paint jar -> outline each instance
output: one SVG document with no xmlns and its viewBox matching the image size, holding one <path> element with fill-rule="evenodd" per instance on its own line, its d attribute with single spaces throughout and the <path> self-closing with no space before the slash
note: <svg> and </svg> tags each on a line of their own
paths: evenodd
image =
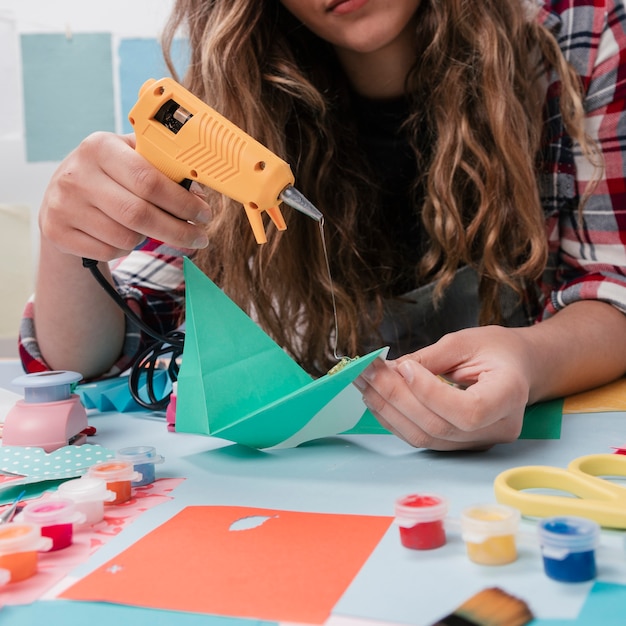
<svg viewBox="0 0 626 626">
<path fill-rule="evenodd" d="M 164 457 L 156 454 L 155 448 L 150 446 L 136 446 L 119 449 L 116 454 L 117 458 L 127 461 L 133 464 L 134 470 L 138 472 L 142 475 L 141 479 L 132 482 L 132 486 L 141 486 L 151 484 L 155 479 L 155 465 L 164 462 Z"/>
<path fill-rule="evenodd" d="M 545 573 L 550 578 L 557 581 L 574 583 L 593 580 L 596 576 L 595 549 L 599 546 L 600 534 L 600 526 L 595 521 L 575 516 L 549 517 L 540 521 L 538 525 L 539 536 Z"/>
<path fill-rule="evenodd" d="M 84 514 L 85 518 L 84 524 L 95 524 L 103 520 L 104 516 L 104 503 L 113 501 L 116 497 L 116 493 L 107 489 L 107 485 L 104 479 L 85 476 L 67 481 L 62 483 L 58 486 L 57 493 L 59 497 L 70 499 L 75 503 L 76 509 Z"/>
<path fill-rule="evenodd" d="M 75 504 L 72 500 L 63 498 L 52 498 L 41 502 L 32 502 L 26 505 L 19 515 L 17 519 L 38 526 L 43 537 L 50 537 L 52 544 L 50 551 L 59 550 L 71 546 L 73 539 L 73 525 L 82 523 L 85 519 L 85 515 L 77 510 Z"/>
<path fill-rule="evenodd" d="M 461 535 L 466 544 L 467 554 L 470 560 L 478 564 L 487 565 L 501 565 L 510 563 L 516 560 L 517 556 L 516 541 L 516 534 L 519 525 L 520 513 L 517 509 L 504 505 L 493 504 L 471 506 L 465 509 L 461 516 Z"/>
<path fill-rule="evenodd" d="M 87 475 L 93 478 L 99 478 L 105 481 L 107 489 L 115 493 L 115 497 L 109 504 L 121 504 L 130 500 L 132 493 L 131 482 L 141 480 L 141 474 L 134 470 L 132 463 L 122 460 L 109 460 L 99 462 L 89 467 Z"/>
<path fill-rule="evenodd" d="M 42 537 L 38 526 L 30 523 L 19 523 L 15 521 L 0 526 L 0 569 L 9 571 L 10 582 L 18 582 L 29 578 L 36 573 L 38 565 L 38 552 L 49 550 L 52 546 L 52 540 L 48 537 Z"/>
<path fill-rule="evenodd" d="M 395 522 L 399 527 L 401 543 L 405 547 L 418 550 L 426 550 L 441 547 L 446 543 L 444 520 L 448 508 L 447 501 L 439 496 L 428 494 L 411 494 L 395 500 Z"/>
</svg>

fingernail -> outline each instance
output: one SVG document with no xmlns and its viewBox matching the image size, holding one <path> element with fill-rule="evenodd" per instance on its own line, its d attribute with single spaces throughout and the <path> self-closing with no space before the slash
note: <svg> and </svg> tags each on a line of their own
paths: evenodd
<svg viewBox="0 0 626 626">
<path fill-rule="evenodd" d="M 360 390 L 363 391 L 367 386 L 367 384 L 360 375 L 354 381 L 355 386 Z"/>
<path fill-rule="evenodd" d="M 192 248 L 200 249 L 208 246 L 209 240 L 208 242 L 208 237 L 206 233 L 204 233 L 200 235 L 193 241 Z"/>
<path fill-rule="evenodd" d="M 209 210 L 204 210 L 199 213 L 198 213 L 196 217 L 193 221 L 196 223 L 204 224 L 208 224 L 210 222 L 211 216 L 211 211 Z"/>
<path fill-rule="evenodd" d="M 412 383 L 414 376 L 414 372 L 413 365 L 408 361 L 404 361 L 398 365 L 398 370 L 408 384 Z"/>
</svg>

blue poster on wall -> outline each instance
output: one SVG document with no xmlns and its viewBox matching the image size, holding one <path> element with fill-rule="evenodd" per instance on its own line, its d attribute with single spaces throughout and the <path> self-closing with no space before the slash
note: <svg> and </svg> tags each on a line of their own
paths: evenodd
<svg viewBox="0 0 626 626">
<path fill-rule="evenodd" d="M 129 133 L 133 130 L 128 120 L 128 113 L 137 100 L 139 89 L 148 78 L 158 79 L 162 77 L 171 75 L 165 64 L 160 44 L 156 39 L 141 38 L 121 39 L 118 49 L 121 102 L 122 132 Z M 172 57 L 177 73 L 183 74 L 187 63 L 187 45 L 186 40 L 178 39 L 173 42 Z"/>
<path fill-rule="evenodd" d="M 70 37 L 63 34 L 25 34 L 21 36 L 22 69 L 27 162 L 60 161 L 87 135 L 98 130 L 115 131 L 115 117 L 111 33 L 93 33 L 89 34 L 75 34 Z"/>
</svg>

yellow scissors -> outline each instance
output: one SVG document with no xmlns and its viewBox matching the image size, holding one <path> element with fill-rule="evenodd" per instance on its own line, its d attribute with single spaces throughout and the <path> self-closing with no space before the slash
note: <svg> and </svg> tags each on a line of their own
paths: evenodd
<svg viewBox="0 0 626 626">
<path fill-rule="evenodd" d="M 525 515 L 537 517 L 545 517 L 557 515 L 574 515 L 594 520 L 605 528 L 626 529 L 626 488 L 608 480 L 609 476 L 626 478 L 626 456 L 618 454 L 593 454 L 574 459 L 566 469 L 548 466 L 525 466 L 508 469 L 497 476 L 494 482 L 495 496 L 498 502 L 512 506 Z M 558 490 L 572 495 L 553 495 L 526 491 L 526 490 Z"/>
</svg>

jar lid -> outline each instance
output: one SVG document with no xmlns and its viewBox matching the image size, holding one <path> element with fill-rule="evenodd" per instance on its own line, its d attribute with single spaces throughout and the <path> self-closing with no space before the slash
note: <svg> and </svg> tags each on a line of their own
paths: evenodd
<svg viewBox="0 0 626 626">
<path fill-rule="evenodd" d="M 106 481 L 99 477 L 82 476 L 82 477 L 66 481 L 60 484 L 57 489 L 58 493 L 76 502 L 110 501 L 116 498 L 116 494 L 106 488 Z"/>
<path fill-rule="evenodd" d="M 124 481 L 136 481 L 141 479 L 142 475 L 134 470 L 133 464 L 128 461 L 122 460 L 109 460 L 99 462 L 89 467 L 87 476 L 101 478 L 107 482 Z"/>
<path fill-rule="evenodd" d="M 483 505 L 475 505 L 464 509 L 461 515 L 461 522 L 462 538 L 466 541 L 481 543 L 493 536 L 511 535 L 517 531 L 521 515 L 518 509 L 505 505 L 497 504 L 485 504 Z"/>
<path fill-rule="evenodd" d="M 58 524 L 66 524 L 79 522 L 81 515 L 76 509 L 75 502 L 67 498 L 51 498 L 43 501 L 28 503 L 23 509 L 19 516 L 23 521 L 41 526 L 48 526 Z"/>
<path fill-rule="evenodd" d="M 554 516 L 539 521 L 538 528 L 539 536 L 542 547 L 564 551 L 564 554 L 571 552 L 583 552 L 593 550 L 598 546 L 600 538 L 600 525 L 592 520 L 574 516 Z"/>
<path fill-rule="evenodd" d="M 157 454 L 155 448 L 151 446 L 134 446 L 120 449 L 116 453 L 118 458 L 128 461 L 134 464 L 158 464 L 164 462 L 164 457 Z"/>
<path fill-rule="evenodd" d="M 12 522 L 0 526 L 0 555 L 4 555 L 19 552 L 36 551 L 49 550 L 52 546 L 52 539 L 48 537 L 42 537 L 38 526 L 31 523 L 24 523 Z"/>
<path fill-rule="evenodd" d="M 440 520 L 445 517 L 448 509 L 448 504 L 446 499 L 440 496 L 427 493 L 421 494 L 411 494 L 398 498 L 395 503 L 395 513 L 396 517 L 395 521 L 399 526 L 407 528 L 413 527 L 418 524 L 433 521 Z"/>
</svg>

